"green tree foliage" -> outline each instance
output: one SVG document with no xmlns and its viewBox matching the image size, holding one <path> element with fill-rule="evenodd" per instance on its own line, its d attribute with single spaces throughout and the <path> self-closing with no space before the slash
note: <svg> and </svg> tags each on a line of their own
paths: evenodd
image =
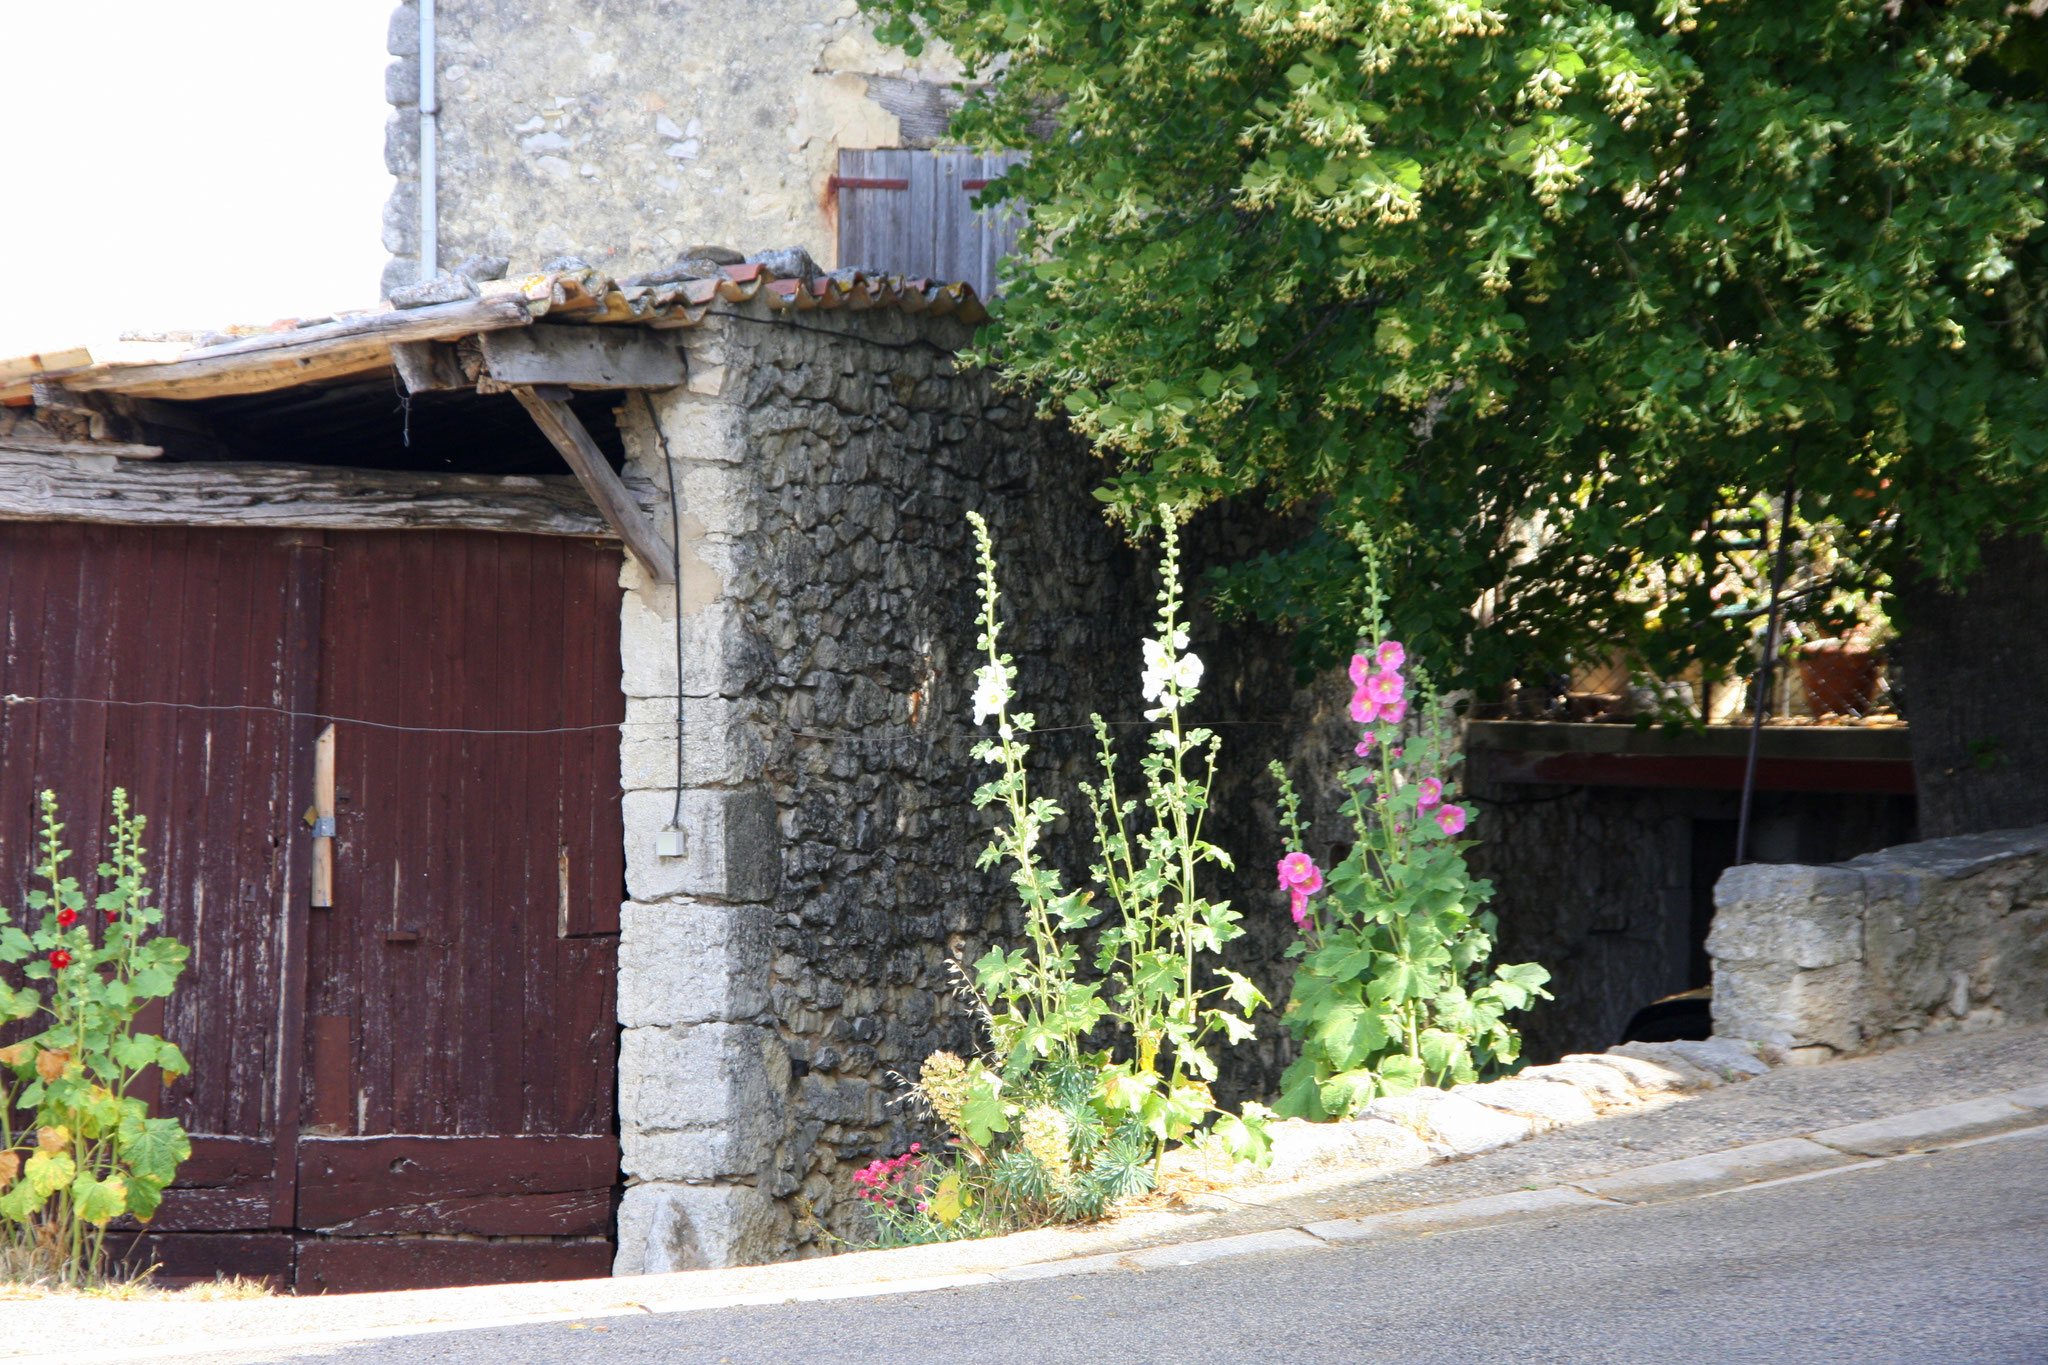
<svg viewBox="0 0 2048 1365">
<path fill-rule="evenodd" d="M 1327 658 L 1346 652 L 1364 616 L 1353 524 L 1374 525 L 1390 558 L 1394 626 L 1413 647 L 1479 678 L 1500 677 L 1591 642 L 1631 641 L 1644 659 L 1734 654 L 1735 633 L 1707 629 L 1720 606 L 1697 576 L 1656 607 L 1625 591 L 1634 574 L 1694 554 L 1716 512 L 1797 485 L 1802 518 L 1842 525 L 1855 572 L 1967 568 L 1984 534 L 2041 528 L 2048 502 L 2044 321 L 2042 25 L 2006 0 L 1312 0 L 877 0 L 883 36 L 913 48 L 942 39 L 985 87 L 955 122 L 970 142 L 1031 148 L 1032 158 L 986 192 L 1030 204 L 1033 219 L 987 342 L 1011 376 L 1039 385 L 1115 463 L 1107 496 L 1125 519 L 1256 491 L 1281 506 L 1313 504 L 1323 529 L 1226 577 L 1227 600 L 1310 628 Z"/>
</svg>

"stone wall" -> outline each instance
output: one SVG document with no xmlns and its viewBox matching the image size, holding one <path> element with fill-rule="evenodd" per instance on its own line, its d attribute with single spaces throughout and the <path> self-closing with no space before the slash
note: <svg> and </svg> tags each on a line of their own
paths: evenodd
<svg viewBox="0 0 2048 1365">
<path fill-rule="evenodd" d="M 574 255 L 613 275 L 668 263 L 684 245 L 709 242 L 795 242 L 829 267 L 835 252 L 834 207 L 828 184 L 839 148 L 894 147 L 925 140 L 955 73 L 943 53 L 929 53 L 917 63 L 876 43 L 854 0 L 710 0 L 686 5 L 657 0 L 438 0 L 438 256 L 444 270 L 471 254 L 511 257 L 515 273 L 561 255 Z M 397 181 L 385 212 L 385 292 L 419 278 L 418 8 L 409 2 L 397 8 L 390 25 L 386 164 Z"/>
<path fill-rule="evenodd" d="M 1714 959 L 1715 1032 L 1786 1050 L 1795 1060 L 1812 1061 L 1882 1048 L 1924 1033 L 2048 1020 L 2048 825 L 1912 843 L 1828 866 L 1743 866 L 1726 871 L 1716 886 L 1716 924 L 1708 945 Z"/>
<path fill-rule="evenodd" d="M 625 569 L 627 903 L 621 953 L 621 1138 L 629 1186 L 620 1216 L 620 1272 L 754 1261 L 819 1250 L 865 1229 L 847 1194 L 853 1168 L 931 1134 L 893 1100 L 930 1050 L 975 1048 L 975 1028 L 947 968 L 1018 932 L 1014 899 L 999 874 L 973 868 L 987 828 L 970 797 L 987 770 L 969 759 L 974 560 L 965 511 L 987 515 L 999 540 L 1020 688 L 1046 730 L 1037 757 L 1046 792 L 1066 801 L 1091 749 L 1087 714 L 1138 715 L 1136 645 L 1149 590 L 1140 562 L 1100 520 L 1085 451 L 950 359 L 968 329 L 887 309 L 779 320 L 755 304 L 733 319 L 685 332 L 691 384 L 655 400 L 682 506 L 683 731 L 680 814 L 684 856 L 661 857 L 656 840 L 677 813 L 675 593 Z M 622 409 L 630 482 L 658 524 L 668 524 L 667 479 L 646 408 L 635 399 Z"/>
</svg>

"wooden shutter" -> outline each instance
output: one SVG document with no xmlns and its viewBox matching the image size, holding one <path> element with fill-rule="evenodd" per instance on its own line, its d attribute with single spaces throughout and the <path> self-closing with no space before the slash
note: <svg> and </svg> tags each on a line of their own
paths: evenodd
<svg viewBox="0 0 2048 1365">
<path fill-rule="evenodd" d="M 971 203 L 983 185 L 1023 159 L 1021 152 L 984 156 L 970 152 L 878 149 L 840 151 L 834 186 L 838 197 L 838 266 L 945 281 L 967 280 L 985 298 L 997 290 L 997 264 L 1014 250 L 1024 220 L 1016 211 L 977 211 Z"/>
</svg>

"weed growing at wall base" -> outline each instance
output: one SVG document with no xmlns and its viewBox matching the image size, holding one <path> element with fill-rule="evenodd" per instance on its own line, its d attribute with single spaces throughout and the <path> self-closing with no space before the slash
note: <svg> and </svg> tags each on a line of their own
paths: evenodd
<svg viewBox="0 0 2048 1365">
<path fill-rule="evenodd" d="M 10 924 L 0 909 L 0 963 L 17 966 L 25 984 L 13 988 L 0 981 L 0 1022 L 43 1026 L 41 1030 L 0 1050 L 0 1233 L 11 1261 L 71 1287 L 99 1283 L 109 1272 L 108 1223 L 125 1214 L 145 1224 L 154 1214 L 179 1164 L 190 1156 L 190 1143 L 177 1120 L 150 1116 L 145 1100 L 128 1092 L 151 1066 L 170 1079 L 190 1070 L 176 1046 L 135 1028 L 137 1015 L 150 1001 L 169 996 L 189 957 L 185 945 L 153 931 L 163 918 L 146 883 L 142 815 L 130 813 L 125 790 L 115 789 L 108 861 L 97 868 L 103 889 L 92 901 L 62 866 L 72 855 L 62 846 L 55 794 L 42 792 L 39 855 L 33 874 L 46 888 L 30 892 L 29 909 L 41 916 L 32 931 Z M 17 1110 L 33 1111 L 33 1123 L 16 1128 Z"/>
</svg>

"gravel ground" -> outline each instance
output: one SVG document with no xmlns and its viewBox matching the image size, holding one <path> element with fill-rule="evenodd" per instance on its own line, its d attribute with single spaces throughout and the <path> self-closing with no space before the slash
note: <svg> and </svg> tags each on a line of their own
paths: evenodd
<svg viewBox="0 0 2048 1365">
<path fill-rule="evenodd" d="M 771 1292 L 917 1276 L 943 1276 L 1380 1212 L 1563 1182 L 2048 1082 L 2048 1028 L 2034 1027 L 1926 1040 L 1888 1053 L 1807 1068 L 1787 1068 L 1668 1104 L 1561 1130 L 1473 1157 L 1371 1179 L 1337 1175 L 1286 1185 L 1252 1186 L 1192 1208 L 1144 1211 L 1105 1226 L 1043 1230 L 989 1241 L 856 1254 L 778 1265 L 613 1280 L 225 1303 L 124 1303 L 59 1299 L 0 1302 L 0 1357 L 72 1355 L 113 1347 L 194 1349 L 254 1338 L 492 1319 L 551 1312 L 594 1313 L 627 1305 L 663 1306 L 709 1296 Z"/>
</svg>

